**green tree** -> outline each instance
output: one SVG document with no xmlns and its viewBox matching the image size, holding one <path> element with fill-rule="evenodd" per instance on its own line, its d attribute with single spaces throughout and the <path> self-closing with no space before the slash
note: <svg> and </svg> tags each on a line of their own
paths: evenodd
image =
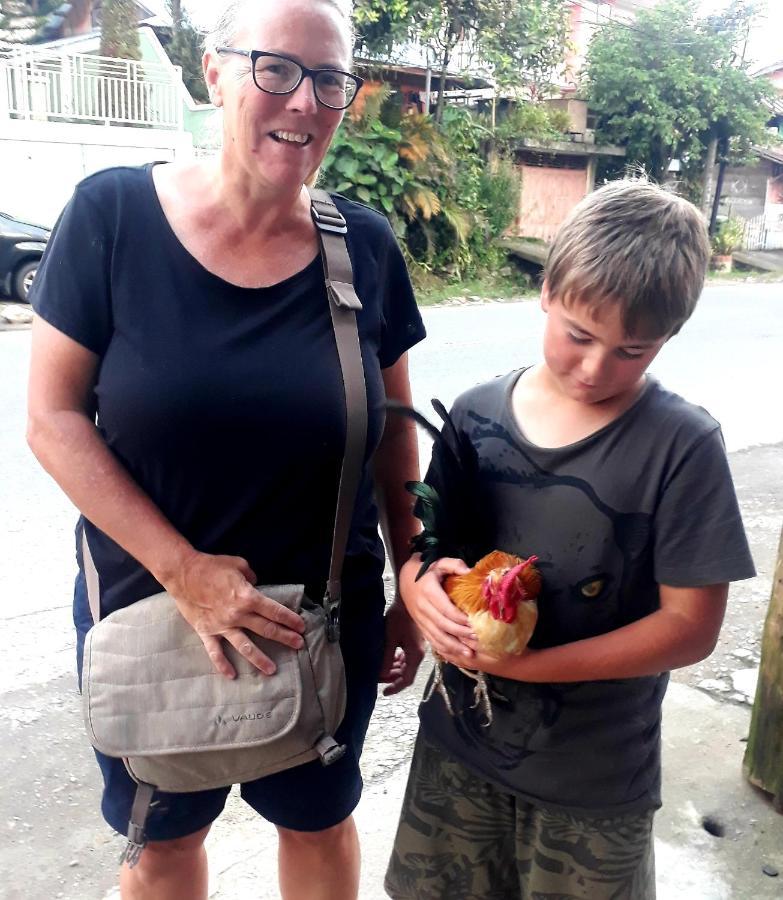
<svg viewBox="0 0 783 900">
<path fill-rule="evenodd" d="M 588 55 L 585 84 L 601 140 L 626 146 L 628 163 L 641 165 L 657 180 L 663 179 L 673 158 L 683 160 L 686 166 L 703 171 L 709 151 L 722 139 L 734 154 L 747 151 L 752 143 L 764 140 L 766 114 L 761 102 L 768 90 L 761 80 L 751 78 L 738 47 L 745 41 L 755 8 L 751 3 L 735 0 L 723 15 L 698 18 L 698 0 L 666 0 L 653 10 L 639 13 L 633 27 L 614 22 L 602 28 L 593 40 Z"/>
<path fill-rule="evenodd" d="M 139 60 L 141 56 L 139 41 L 135 0 L 103 0 L 100 52 L 103 56 L 125 59 Z"/>
<path fill-rule="evenodd" d="M 411 35 L 418 6 L 418 0 L 356 0 L 354 7 L 354 23 L 356 31 L 355 49 L 357 53 L 364 53 L 382 58 L 389 56 L 395 43 L 406 41 Z"/>
<path fill-rule="evenodd" d="M 357 0 L 356 11 L 359 40 L 370 52 L 387 53 L 394 43 L 415 37 L 431 50 L 439 76 L 436 121 L 442 121 L 445 85 L 457 45 L 463 41 L 469 42 L 488 73 L 501 85 L 529 85 L 532 95 L 544 94 L 549 81 L 564 58 L 568 31 L 568 6 L 558 0 L 417 0 Z"/>
<path fill-rule="evenodd" d="M 203 34 L 194 26 L 187 13 L 182 7 L 181 0 L 167 0 L 172 19 L 172 28 L 171 39 L 166 49 L 172 63 L 181 67 L 183 82 L 194 99 L 206 103 L 209 99 L 203 76 L 202 61 Z"/>
<path fill-rule="evenodd" d="M 442 0 L 436 3 L 425 3 L 418 11 L 418 27 L 423 39 L 437 54 L 440 67 L 439 97 L 436 118 L 441 120 L 447 71 L 457 44 L 464 40 L 470 42 L 496 82 L 501 85 L 525 85 L 534 97 L 546 93 L 553 74 L 564 58 L 568 31 L 568 7 L 559 0 Z"/>
<path fill-rule="evenodd" d="M 569 30 L 569 11 L 567 5 L 557 0 L 529 0 L 525 2 L 501 0 L 485 0 L 482 27 L 477 39 L 482 54 L 491 66 L 495 81 L 501 86 L 519 86 L 522 80 L 532 99 L 538 99 L 550 93 L 554 74 L 562 66 L 568 44 Z"/>
<path fill-rule="evenodd" d="M 43 27 L 49 14 L 59 7 L 61 3 L 53 0 L 0 0 L 0 40 L 12 44 L 31 43 L 36 40 L 40 31 Z"/>
</svg>

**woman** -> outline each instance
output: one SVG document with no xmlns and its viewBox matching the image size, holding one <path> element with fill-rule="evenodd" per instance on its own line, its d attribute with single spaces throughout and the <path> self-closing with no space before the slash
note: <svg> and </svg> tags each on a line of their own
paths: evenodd
<svg viewBox="0 0 783 900">
<path fill-rule="evenodd" d="M 358 84 L 348 75 L 351 52 L 349 13 L 341 0 L 291 0 L 281 3 L 238 0 L 226 8 L 203 60 L 211 101 L 224 110 L 223 149 L 217 160 L 108 170 L 82 181 L 58 223 L 37 278 L 29 408 L 29 442 L 38 458 L 82 512 L 76 537 L 84 532 L 100 577 L 102 615 L 165 588 L 201 637 L 219 673 L 233 674 L 223 650 L 225 640 L 267 675 L 274 666 L 245 636 L 253 631 L 294 647 L 301 645 L 301 619 L 254 589 L 256 583 L 304 582 L 312 597 L 322 591 L 328 565 L 344 430 L 342 386 L 307 190 Z M 358 759 L 380 676 L 392 693 L 410 684 L 422 655 L 421 639 L 402 605 L 395 601 L 383 622 L 382 557 L 369 465 L 359 492 L 343 575 L 342 644 L 348 680 L 348 710 L 337 736 L 351 751 L 328 770 L 315 762 L 242 786 L 243 798 L 280 831 L 280 889 L 286 900 L 357 897 L 360 852 L 351 813 L 361 793 Z M 377 495 L 390 524 L 388 545 L 398 565 L 406 560 L 408 539 L 416 527 L 401 485 L 417 473 L 415 437 L 398 416 L 383 424 L 383 397 L 409 402 L 406 351 L 424 336 L 401 255 L 385 219 L 365 207 L 336 198 L 347 223 L 356 290 L 364 306 L 358 317 L 370 413 L 369 441 Z M 178 897 L 185 882 L 191 898 L 207 897 L 205 837 L 224 804 L 227 790 L 159 796 L 147 824 L 150 842 L 134 870 L 123 866 L 120 879 L 123 900 Z M 104 778 L 103 813 L 115 830 L 125 832 L 134 788 L 121 762 L 97 754 Z M 91 623 L 81 570 L 76 585 L 77 656 Z"/>
</svg>

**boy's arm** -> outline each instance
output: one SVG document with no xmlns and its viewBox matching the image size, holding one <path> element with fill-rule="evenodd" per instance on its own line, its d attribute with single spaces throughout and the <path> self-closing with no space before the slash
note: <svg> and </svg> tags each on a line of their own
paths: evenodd
<svg viewBox="0 0 783 900">
<path fill-rule="evenodd" d="M 493 675 L 526 682 L 569 682 L 629 678 L 650 675 L 692 664 L 708 656 L 715 647 L 724 615 L 728 590 L 728 583 L 703 587 L 685 588 L 660 585 L 660 610 L 637 621 L 605 634 L 555 647 L 538 650 L 529 649 L 522 655 L 496 658 L 478 652 L 471 660 L 466 660 L 464 653 L 446 659 L 457 665 L 480 670 Z"/>
<path fill-rule="evenodd" d="M 419 478 L 418 448 L 414 423 L 399 416 L 387 416 L 382 438 L 374 456 L 374 476 L 376 501 L 378 505 L 386 552 L 393 568 L 399 591 L 400 568 L 408 557 L 411 537 L 418 531 L 418 523 L 412 513 L 411 497 L 404 488 L 406 481 Z M 388 685 L 384 690 L 385 695 L 395 694 L 412 684 L 425 651 L 424 642 L 414 622 L 397 596 L 387 611 L 385 618 L 385 650 L 379 681 Z M 382 371 L 386 397 L 409 406 L 412 402 L 409 379 L 407 353 L 404 353 L 397 362 Z"/>
</svg>

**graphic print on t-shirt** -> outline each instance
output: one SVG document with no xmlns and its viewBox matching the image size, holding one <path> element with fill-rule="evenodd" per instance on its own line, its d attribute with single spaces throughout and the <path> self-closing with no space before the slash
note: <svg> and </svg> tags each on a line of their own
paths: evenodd
<svg viewBox="0 0 783 900">
<path fill-rule="evenodd" d="M 629 588 L 630 574 L 648 543 L 652 520 L 649 513 L 622 513 L 603 501 L 591 484 L 576 475 L 550 472 L 539 466 L 502 425 L 471 411 L 466 415 L 475 423 L 472 436 L 482 460 L 481 475 L 491 508 L 494 530 L 488 544 L 525 557 L 535 553 L 544 582 L 539 600 L 539 618 L 530 647 L 550 646 L 602 634 L 622 624 L 621 598 Z M 500 442 L 488 452 L 482 452 L 486 441 Z"/>
</svg>

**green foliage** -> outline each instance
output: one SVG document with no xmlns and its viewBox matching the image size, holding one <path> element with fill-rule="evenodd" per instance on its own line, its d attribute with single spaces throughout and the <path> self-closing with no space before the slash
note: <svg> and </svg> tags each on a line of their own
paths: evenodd
<svg viewBox="0 0 783 900">
<path fill-rule="evenodd" d="M 412 181 L 412 173 L 402 165 L 400 157 L 401 133 L 384 125 L 378 118 L 366 123 L 352 125 L 347 123 L 335 139 L 322 165 L 321 170 L 324 178 L 331 187 L 348 197 L 384 210 L 392 220 L 398 220 L 402 210 L 399 201 Z M 393 221 L 396 232 L 400 230 L 399 221 Z"/>
<path fill-rule="evenodd" d="M 687 165 L 703 165 L 709 140 L 714 136 L 729 141 L 733 152 L 745 153 L 753 142 L 763 140 L 766 114 L 761 102 L 769 90 L 760 79 L 751 78 L 740 55 L 755 6 L 742 0 L 734 0 L 722 15 L 698 18 L 698 0 L 664 0 L 656 9 L 639 12 L 633 29 L 614 23 L 600 29 L 589 50 L 586 85 L 592 111 L 596 113 L 599 140 L 626 146 L 629 161 L 643 166 L 655 180 L 662 180 L 672 159 L 679 158 Z"/>
<path fill-rule="evenodd" d="M 497 172 L 489 172 L 482 150 L 489 133 L 467 110 L 448 107 L 440 127 L 427 115 L 395 116 L 391 102 L 384 107 L 382 100 L 367 104 L 359 120 L 346 119 L 332 144 L 321 168 L 322 182 L 331 189 L 385 212 L 409 257 L 412 267 L 459 277 L 475 272 L 501 256 L 491 243 L 511 222 L 516 210 L 517 197 L 514 173 L 509 166 L 500 165 Z"/>
<path fill-rule="evenodd" d="M 510 156 L 520 139 L 529 139 L 538 141 L 555 140 L 562 140 L 565 133 L 570 130 L 570 121 L 568 113 L 562 109 L 554 108 L 544 102 L 517 102 L 510 112 L 498 125 L 495 131 L 495 139 L 498 152 L 505 156 Z"/>
<path fill-rule="evenodd" d="M 355 50 L 375 56 L 385 57 L 390 53 L 394 44 L 398 42 L 404 42 L 409 36 L 413 24 L 415 3 L 405 0 L 356 0 L 354 7 L 354 23 L 356 31 Z"/>
<path fill-rule="evenodd" d="M 26 2 L 26 0 L 0 0 L 0 40 L 12 44 L 31 43 L 35 41 L 49 14 L 57 9 L 62 4 L 57 0 L 38 0 L 38 2 Z"/>
<path fill-rule="evenodd" d="M 192 97 L 199 102 L 205 103 L 209 101 L 208 93 L 204 80 L 202 66 L 202 52 L 203 34 L 195 28 L 186 11 L 182 9 L 180 0 L 167 0 L 167 4 L 172 17 L 172 37 L 166 49 L 172 63 L 181 67 L 183 81 Z"/>
<path fill-rule="evenodd" d="M 489 233 L 492 238 L 500 237 L 513 221 L 519 209 L 520 186 L 520 178 L 516 169 L 506 161 L 498 161 L 495 171 L 485 170 L 481 175 L 479 187 L 479 196 L 480 206 L 484 211 Z"/>
<path fill-rule="evenodd" d="M 102 7 L 102 20 L 100 53 L 104 56 L 125 59 L 139 60 L 141 57 L 137 22 L 136 7 L 134 0 L 104 0 Z"/>
<path fill-rule="evenodd" d="M 549 93 L 553 76 L 565 57 L 570 29 L 570 11 L 568 5 L 560 0 L 483 0 L 480 32 L 477 36 L 481 54 L 490 63 L 496 83 L 501 87 L 518 86 L 521 80 L 527 83 L 532 97 L 539 98 Z"/>
<path fill-rule="evenodd" d="M 486 164 L 481 154 L 482 143 L 492 136 L 465 107 L 450 106 L 445 109 L 441 128 L 446 144 L 455 162 L 452 174 L 454 185 L 461 203 L 466 209 L 475 210 L 479 209 L 479 194 L 481 177 L 485 170 Z"/>
<path fill-rule="evenodd" d="M 729 255 L 741 247 L 744 239 L 745 226 L 743 221 L 737 218 L 729 218 L 720 223 L 711 241 L 713 253 L 717 255 Z"/>
<path fill-rule="evenodd" d="M 436 197 L 417 177 L 416 169 L 423 162 L 441 152 L 437 142 L 430 142 L 431 133 L 418 134 L 416 128 L 429 128 L 429 117 L 421 116 L 411 117 L 411 123 L 402 120 L 394 127 L 382 118 L 382 108 L 389 94 L 388 89 L 367 100 L 362 117 L 358 119 L 347 118 L 333 141 L 321 167 L 322 178 L 330 187 L 350 198 L 376 207 L 386 213 L 397 235 L 404 234 L 404 218 L 419 215 L 427 219 L 441 212 Z"/>
<path fill-rule="evenodd" d="M 565 56 L 569 27 L 569 8 L 562 0 L 427 0 L 356 0 L 354 17 L 357 27 L 357 49 L 373 55 L 388 56 L 392 44 L 416 37 L 430 50 L 435 69 L 441 71 L 448 68 L 456 45 L 464 38 L 470 41 L 498 84 L 502 86 L 526 83 L 535 97 L 547 92 L 549 82 Z"/>
<path fill-rule="evenodd" d="M 420 305 L 433 305 L 452 300 L 467 301 L 469 297 L 490 298 L 497 300 L 519 299 L 523 296 L 535 296 L 539 290 L 534 280 L 528 275 L 509 265 L 504 257 L 499 263 L 485 269 L 474 276 L 466 276 L 456 283 L 425 271 L 420 267 L 415 267 L 412 271 L 417 300 Z"/>
</svg>

